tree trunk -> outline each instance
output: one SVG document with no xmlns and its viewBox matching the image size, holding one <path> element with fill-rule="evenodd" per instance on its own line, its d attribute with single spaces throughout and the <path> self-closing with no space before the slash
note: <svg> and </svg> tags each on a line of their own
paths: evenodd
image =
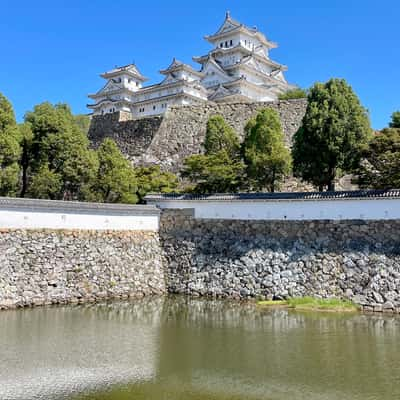
<svg viewBox="0 0 400 400">
<path fill-rule="evenodd" d="M 329 175 L 330 179 L 328 183 L 328 191 L 335 191 L 335 183 L 336 173 L 336 169 L 335 167 L 331 167 L 329 171 Z"/>
<path fill-rule="evenodd" d="M 323 185 L 319 185 L 318 188 L 319 192 L 322 192 L 324 187 Z"/>
<path fill-rule="evenodd" d="M 22 155 L 21 159 L 22 173 L 22 183 L 21 188 L 20 197 L 24 197 L 26 193 L 28 184 L 28 175 L 27 173 L 29 165 L 29 159 L 28 152 L 26 146 L 24 146 Z"/>
<path fill-rule="evenodd" d="M 276 177 L 275 169 L 273 169 L 272 176 L 272 178 L 270 188 L 271 192 L 274 193 L 275 191 L 275 182 L 276 178 L 275 175 Z"/>
</svg>

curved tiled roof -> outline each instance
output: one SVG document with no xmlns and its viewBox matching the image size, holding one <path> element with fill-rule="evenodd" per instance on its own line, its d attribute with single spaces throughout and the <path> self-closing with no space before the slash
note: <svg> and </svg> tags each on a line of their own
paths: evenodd
<svg viewBox="0 0 400 400">
<path fill-rule="evenodd" d="M 254 201 L 301 200 L 331 200 L 354 199 L 375 199 L 400 198 L 400 189 L 390 189 L 386 190 L 368 190 L 346 191 L 324 192 L 293 192 L 271 193 L 239 193 L 235 194 L 231 193 L 221 194 L 199 195 L 193 194 L 150 194 L 145 197 L 145 200 L 149 202 L 166 200 L 183 201 L 196 201 L 200 200 L 205 201 L 245 201 L 247 200 Z"/>
</svg>

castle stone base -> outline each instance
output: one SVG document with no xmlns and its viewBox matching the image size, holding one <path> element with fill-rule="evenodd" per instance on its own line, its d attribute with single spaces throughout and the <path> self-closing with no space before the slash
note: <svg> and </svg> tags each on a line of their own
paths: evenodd
<svg viewBox="0 0 400 400">
<path fill-rule="evenodd" d="M 126 157 L 135 164 L 145 165 L 155 163 L 159 164 L 163 169 L 175 172 L 179 172 L 183 159 L 192 154 L 201 153 L 206 131 L 206 123 L 212 115 L 219 114 L 243 137 L 245 126 L 248 120 L 256 114 L 261 108 L 273 108 L 279 113 L 288 146 L 290 146 L 292 138 L 300 125 L 306 109 L 306 99 L 301 99 L 269 103 L 233 103 L 207 104 L 196 106 L 171 107 L 164 115 L 133 120 L 126 113 L 116 113 L 93 117 L 88 136 L 96 148 L 106 136 L 115 140 Z"/>
</svg>

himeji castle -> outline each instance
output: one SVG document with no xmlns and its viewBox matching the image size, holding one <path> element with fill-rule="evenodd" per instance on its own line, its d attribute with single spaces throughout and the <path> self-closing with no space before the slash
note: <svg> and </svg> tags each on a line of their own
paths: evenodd
<svg viewBox="0 0 400 400">
<path fill-rule="evenodd" d="M 114 69 L 99 75 L 107 81 L 103 88 L 96 93 L 88 96 L 94 101 L 88 107 L 93 110 L 93 115 L 99 115 L 121 111 L 129 113 L 135 118 L 143 116 L 155 115 L 164 113 L 169 106 L 197 104 L 207 102 L 221 102 L 256 101 L 265 102 L 277 100 L 279 94 L 283 93 L 292 88 L 287 82 L 284 76 L 287 67 L 270 59 L 269 54 L 270 50 L 277 47 L 276 43 L 270 41 L 256 28 L 250 28 L 234 20 L 228 12 L 223 23 L 216 33 L 204 37 L 214 47 L 207 55 L 193 57 L 193 60 L 201 65 L 200 70 L 195 69 L 189 65 L 175 59 L 171 63 L 166 69 L 159 71 L 165 77 L 160 83 L 147 86 L 143 86 L 147 79 L 134 63 Z"/>
</svg>

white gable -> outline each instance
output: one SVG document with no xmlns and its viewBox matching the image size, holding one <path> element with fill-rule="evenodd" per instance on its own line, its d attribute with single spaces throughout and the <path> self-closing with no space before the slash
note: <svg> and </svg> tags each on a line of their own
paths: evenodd
<svg viewBox="0 0 400 400">
<path fill-rule="evenodd" d="M 109 81 L 108 81 L 106 85 L 98 92 L 101 93 L 106 93 L 111 91 L 118 90 L 122 88 L 122 85 L 119 85 L 115 83 L 111 80 Z"/>
<path fill-rule="evenodd" d="M 206 75 L 205 76 L 202 80 L 203 85 L 207 87 L 218 85 L 218 84 L 228 82 L 232 80 L 216 63 L 209 60 L 203 67 L 203 68 L 202 72 Z"/>
</svg>

